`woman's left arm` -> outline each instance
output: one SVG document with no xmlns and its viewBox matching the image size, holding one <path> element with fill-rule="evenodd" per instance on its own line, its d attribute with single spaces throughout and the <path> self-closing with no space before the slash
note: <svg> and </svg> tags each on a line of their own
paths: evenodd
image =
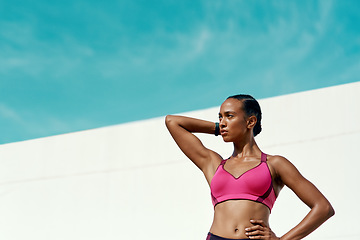
<svg viewBox="0 0 360 240">
<path fill-rule="evenodd" d="M 333 208 L 329 202 L 319 190 L 309 181 L 303 177 L 293 164 L 289 161 L 283 157 L 278 156 L 274 156 L 273 163 L 274 168 L 281 181 L 293 191 L 305 204 L 311 208 L 310 212 L 309 212 L 301 222 L 282 237 L 280 239 L 284 240 L 289 239 L 295 240 L 296 239 L 302 239 L 313 231 L 317 228 L 328 219 L 333 216 L 335 212 Z"/>
<path fill-rule="evenodd" d="M 328 200 L 324 196 L 311 182 L 304 178 L 292 163 L 283 157 L 279 156 L 273 156 L 271 161 L 269 162 L 275 171 L 280 183 L 282 183 L 287 186 L 311 209 L 301 222 L 280 238 L 282 240 L 293 240 L 302 239 L 317 228 L 328 219 L 333 216 L 335 212 Z M 271 229 L 266 226 L 260 221 L 255 221 L 256 227 L 261 228 L 265 236 L 260 236 L 260 238 L 250 238 L 253 239 L 278 239 L 272 232 Z"/>
</svg>

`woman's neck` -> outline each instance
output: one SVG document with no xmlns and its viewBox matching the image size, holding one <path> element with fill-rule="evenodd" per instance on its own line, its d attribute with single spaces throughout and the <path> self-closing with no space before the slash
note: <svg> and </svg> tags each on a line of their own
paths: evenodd
<svg viewBox="0 0 360 240">
<path fill-rule="evenodd" d="M 234 142 L 233 144 L 234 146 L 234 150 L 232 156 L 235 157 L 239 157 L 252 156 L 257 155 L 261 153 L 261 151 L 256 142 L 254 138 L 255 137 L 251 137 L 249 141 L 238 142 Z"/>
</svg>

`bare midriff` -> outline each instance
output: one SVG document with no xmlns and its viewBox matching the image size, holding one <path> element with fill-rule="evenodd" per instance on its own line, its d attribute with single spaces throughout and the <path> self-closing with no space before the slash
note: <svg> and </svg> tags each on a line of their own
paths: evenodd
<svg viewBox="0 0 360 240">
<path fill-rule="evenodd" d="M 269 225 L 268 222 L 270 211 L 268 207 L 263 204 L 254 201 L 246 200 L 229 200 L 224 202 L 219 203 L 215 206 L 213 223 L 210 229 L 210 232 L 216 235 L 226 238 L 239 239 L 243 238 L 247 238 L 245 232 L 245 228 L 253 226 L 250 222 L 250 220 L 263 220 L 266 225 Z"/>
</svg>

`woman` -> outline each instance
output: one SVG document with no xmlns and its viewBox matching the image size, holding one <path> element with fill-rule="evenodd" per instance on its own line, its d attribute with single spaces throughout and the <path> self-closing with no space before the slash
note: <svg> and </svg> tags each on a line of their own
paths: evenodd
<svg viewBox="0 0 360 240">
<path fill-rule="evenodd" d="M 294 240 L 304 238 L 334 214 L 334 210 L 328 201 L 313 184 L 303 177 L 294 166 L 285 158 L 281 156 L 272 156 L 262 153 L 254 138 L 261 130 L 261 111 L 258 103 L 251 95 L 237 95 L 228 97 L 221 105 L 219 115 L 219 123 L 211 122 L 187 117 L 167 115 L 166 120 L 166 125 L 174 140 L 187 157 L 202 171 L 210 187 L 214 209 L 214 219 L 206 240 L 243 239 L 269 239 Z M 269 216 L 273 205 L 280 191 L 284 185 L 288 186 L 311 210 L 300 223 L 280 238 L 273 233 L 269 226 Z M 192 133 L 220 134 L 225 142 L 232 142 L 234 147 L 232 155 L 226 161 L 217 153 L 204 147 L 199 139 Z"/>
</svg>

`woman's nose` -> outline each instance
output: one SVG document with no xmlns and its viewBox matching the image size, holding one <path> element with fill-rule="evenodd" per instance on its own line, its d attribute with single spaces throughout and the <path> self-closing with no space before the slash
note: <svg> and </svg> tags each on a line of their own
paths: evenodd
<svg viewBox="0 0 360 240">
<path fill-rule="evenodd" d="M 226 125 L 224 118 L 221 118 L 219 122 L 219 124 L 221 127 L 225 127 Z"/>
</svg>

